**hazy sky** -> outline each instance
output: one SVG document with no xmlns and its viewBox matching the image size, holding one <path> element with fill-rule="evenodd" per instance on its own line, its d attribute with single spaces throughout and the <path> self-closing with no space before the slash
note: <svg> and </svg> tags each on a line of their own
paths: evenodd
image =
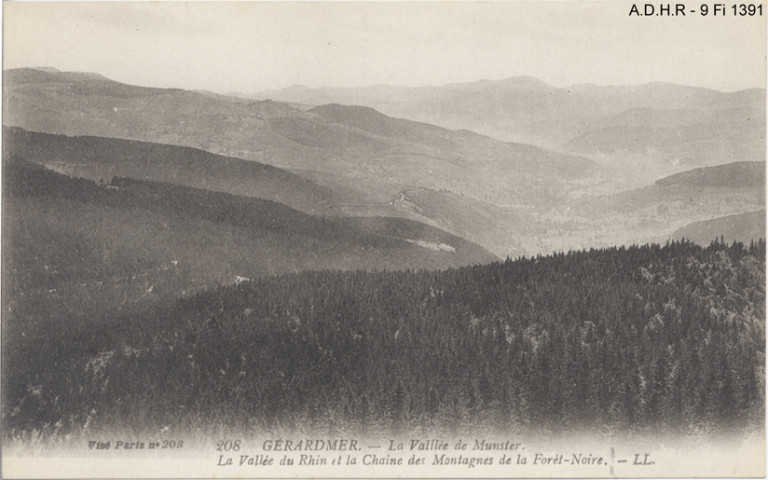
<svg viewBox="0 0 768 480">
<path fill-rule="evenodd" d="M 342 2 L 194 3 L 134 3 L 4 2 L 4 68 L 50 66 L 63 70 L 98 72 L 113 79 L 132 84 L 246 92 L 299 84 L 311 86 L 358 86 L 378 84 L 427 85 L 531 75 L 558 86 L 580 83 L 613 84 L 639 84 L 654 81 L 665 81 L 730 90 L 766 85 L 766 17 L 628 17 L 631 3 L 611 0 L 598 2 L 578 1 L 375 3 Z"/>
</svg>

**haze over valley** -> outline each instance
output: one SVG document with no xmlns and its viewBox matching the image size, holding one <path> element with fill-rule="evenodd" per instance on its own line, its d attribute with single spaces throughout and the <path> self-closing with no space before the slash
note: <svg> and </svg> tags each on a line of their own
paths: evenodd
<svg viewBox="0 0 768 480">
<path fill-rule="evenodd" d="M 637 86 L 601 86 L 586 84 L 558 88 L 532 77 L 512 77 L 497 81 L 482 80 L 475 82 L 416 88 L 382 86 L 346 89 L 293 87 L 253 94 L 253 98 L 274 100 L 306 105 L 333 103 L 367 105 L 391 116 L 411 119 L 455 129 L 467 129 L 503 140 L 533 144 L 569 153 L 589 156 L 605 164 L 629 168 L 640 162 L 647 168 L 633 168 L 633 173 L 652 171 L 655 175 L 664 175 L 674 170 L 739 161 L 762 161 L 765 141 L 764 89 L 752 89 L 730 92 L 660 82 Z"/>
<path fill-rule="evenodd" d="M 21 69 L 6 71 L 4 125 L 25 130 L 11 130 L 10 143 L 24 149 L 26 159 L 70 175 L 98 179 L 121 176 L 167 182 L 272 200 L 310 214 L 332 216 L 398 217 L 417 221 L 469 240 L 502 258 L 572 249 L 666 240 L 688 224 L 764 209 L 763 182 L 765 145 L 764 90 L 754 89 L 731 93 L 667 84 L 626 87 L 579 86 L 560 90 L 530 77 L 426 88 L 382 87 L 355 89 L 308 89 L 296 87 L 259 94 L 260 100 L 175 89 L 144 88 L 118 83 L 94 73 L 70 73 L 47 69 Z M 717 177 L 728 178 L 725 185 L 663 180 L 718 164 Z M 749 168 L 748 176 L 727 174 Z M 372 107 L 417 121 L 390 116 Z"/>
</svg>

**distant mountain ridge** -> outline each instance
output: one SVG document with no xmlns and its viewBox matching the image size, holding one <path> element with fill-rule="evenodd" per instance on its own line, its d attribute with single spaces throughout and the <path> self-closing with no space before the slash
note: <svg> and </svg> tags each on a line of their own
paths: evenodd
<svg viewBox="0 0 768 480">
<path fill-rule="evenodd" d="M 587 197 L 571 203 L 567 208 L 571 221 L 576 224 L 569 233 L 573 243 L 577 238 L 591 235 L 596 241 L 600 237 L 628 244 L 634 238 L 643 238 L 647 241 L 665 241 L 671 237 L 680 239 L 676 232 L 695 222 L 699 222 L 756 211 L 765 208 L 765 162 L 738 162 L 719 166 L 694 169 L 660 179 L 654 185 L 610 194 Z M 702 237 L 707 237 L 704 243 L 708 245 L 711 240 L 710 236 L 729 235 L 729 224 L 725 222 L 711 223 L 705 235 L 686 239 L 699 241 Z M 653 233 L 667 231 L 662 236 Z"/>
<path fill-rule="evenodd" d="M 5 124 L 39 132 L 112 137 L 189 146 L 221 154 L 292 168 L 305 168 L 317 160 L 325 160 L 330 155 L 364 149 L 423 155 L 424 147 L 440 149 L 425 152 L 438 159 L 458 155 L 469 161 L 480 155 L 489 161 L 516 155 L 515 145 L 466 131 L 453 131 L 438 127 L 394 118 L 378 113 L 377 123 L 364 128 L 352 119 L 360 117 L 362 110 L 349 106 L 331 105 L 305 113 L 287 104 L 270 101 L 249 101 L 238 98 L 196 93 L 182 90 L 136 87 L 80 73 L 53 73 L 30 69 L 7 70 L 4 88 L 6 98 Z M 523 175 L 527 169 L 546 170 L 557 154 L 525 145 L 526 155 L 538 154 L 538 158 L 516 165 Z M 591 161 L 574 156 L 563 157 L 580 168 L 591 168 Z M 308 139 L 325 137 L 323 146 L 333 152 L 322 152 Z M 382 135 L 398 141 L 394 144 L 381 140 Z M 297 163 L 297 156 L 311 158 Z M 474 151 L 478 146 L 484 150 L 479 155 Z M 386 125 L 388 132 L 375 130 Z M 365 115 L 371 120 L 373 112 L 369 110 Z M 248 141 L 241 135 L 248 132 Z M 370 135 L 358 135 L 361 130 Z"/>
<path fill-rule="evenodd" d="M 508 239 L 515 227 L 499 224 L 493 212 L 500 205 L 515 210 L 514 216 L 528 215 L 531 208 L 557 203 L 574 182 L 580 183 L 598 168 L 594 162 L 575 155 L 566 155 L 533 146 L 504 142 L 466 130 L 455 131 L 414 121 L 398 119 L 358 107 L 332 105 L 305 111 L 281 102 L 248 100 L 179 90 L 136 87 L 91 77 L 25 69 L 8 71 L 4 85 L 5 101 L 4 125 L 53 134 L 115 138 L 191 147 L 220 155 L 264 163 L 290 171 L 334 193 L 337 203 L 357 206 L 341 209 L 355 215 L 397 216 L 424 222 L 474 241 L 480 241 L 498 256 L 522 254 Z M 477 220 L 450 211 L 441 212 L 439 218 L 424 204 L 400 201 L 402 192 L 416 190 L 423 193 L 449 191 L 491 227 L 491 232 L 479 232 L 473 227 Z M 358 205 L 371 205 L 367 210 Z"/>
<path fill-rule="evenodd" d="M 661 186 L 680 185 L 707 187 L 760 187 L 765 185 L 766 166 L 764 162 L 737 162 L 729 164 L 700 168 L 683 172 L 658 180 L 656 184 Z"/>
<path fill-rule="evenodd" d="M 91 72 L 64 72 L 52 67 L 38 67 L 34 68 L 29 68 L 5 70 L 6 80 L 16 83 L 34 83 L 57 82 L 103 81 L 112 82 L 108 78 L 100 74 Z"/>
<path fill-rule="evenodd" d="M 153 161 L 153 179 L 203 188 L 273 199 L 312 214 L 405 218 L 427 224 L 479 244 L 497 256 L 518 256 L 565 249 L 633 243 L 664 238 L 689 223 L 764 208 L 763 175 L 749 174 L 733 177 L 714 174 L 725 187 L 664 184 L 699 174 L 672 175 L 697 168 L 740 162 L 764 163 L 764 113 L 758 111 L 765 92 L 757 89 L 731 93 L 660 83 L 634 87 L 600 87 L 584 85 L 562 90 L 528 77 L 438 87 L 371 87 L 360 91 L 374 99 L 386 93 L 390 107 L 406 96 L 418 106 L 430 94 L 422 113 L 454 109 L 456 121 L 463 124 L 469 111 L 478 119 L 500 128 L 512 117 L 542 129 L 552 140 L 556 135 L 573 140 L 557 148 L 586 151 L 584 155 L 564 153 L 527 144 L 505 142 L 465 129 L 452 130 L 421 121 L 396 118 L 371 106 L 330 103 L 310 107 L 267 100 L 260 101 L 175 89 L 156 89 L 130 86 L 89 75 L 20 70 L 5 73 L 5 125 L 54 134 L 89 136 L 74 142 L 93 142 L 93 152 L 107 151 L 111 141 L 100 136 L 165 145 L 121 147 L 168 159 Z M 63 171 L 84 175 L 111 168 L 139 179 L 146 160 L 127 159 L 107 168 L 82 146 L 74 148 L 92 160 L 87 168 L 68 161 Z M 269 181 L 249 183 L 269 171 L 246 163 L 255 162 L 282 169 L 280 188 L 270 192 Z M 212 170 L 210 165 L 227 165 L 219 171 Z"/>
<path fill-rule="evenodd" d="M 504 140 L 526 143 L 587 155 L 622 154 L 651 154 L 669 164 L 682 164 L 692 167 L 742 160 L 764 161 L 766 93 L 764 89 L 752 89 L 730 92 L 659 82 L 636 86 L 601 86 L 586 84 L 558 88 L 532 77 L 513 77 L 508 79 L 421 87 L 380 86 L 356 88 L 294 88 L 259 92 L 251 97 L 313 105 L 336 103 L 370 106 L 386 114 L 451 128 L 471 130 Z"/>
</svg>

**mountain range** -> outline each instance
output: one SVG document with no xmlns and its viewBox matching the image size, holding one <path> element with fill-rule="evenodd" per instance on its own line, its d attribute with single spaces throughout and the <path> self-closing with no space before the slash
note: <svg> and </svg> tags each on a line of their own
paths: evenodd
<svg viewBox="0 0 768 480">
<path fill-rule="evenodd" d="M 504 216 L 521 217 L 529 224 L 532 210 L 560 203 L 565 192 L 592 181 L 590 175 L 599 175 L 597 164 L 587 159 L 526 145 L 504 142 L 468 131 L 455 131 L 418 122 L 393 118 L 366 107 L 329 105 L 304 111 L 279 102 L 250 100 L 177 90 L 133 87 L 96 76 L 24 69 L 7 71 L 4 82 L 5 104 L 4 125 L 53 134 L 99 136 L 191 147 L 220 155 L 259 162 L 289 170 L 323 189 L 331 189 L 340 214 L 368 216 L 396 216 L 421 221 L 482 244 L 497 255 L 525 253 L 514 245 L 517 228 L 497 219 L 500 208 Z M 472 211 L 472 218 L 440 207 L 445 196 L 462 211 Z M 491 228 L 478 230 L 478 223 Z"/>
<path fill-rule="evenodd" d="M 634 162 L 652 162 L 657 173 L 667 174 L 687 168 L 739 161 L 763 161 L 765 156 L 765 90 L 759 89 L 725 92 L 660 82 L 636 86 L 612 86 L 580 85 L 558 88 L 531 77 L 513 77 L 502 80 L 419 87 L 378 86 L 361 88 L 310 88 L 298 86 L 255 93 L 251 97 L 307 105 L 319 105 L 331 102 L 369 106 L 389 115 L 457 129 L 467 129 L 503 140 L 534 144 L 564 152 L 590 156 L 607 164 L 621 163 L 624 167 Z"/>
<path fill-rule="evenodd" d="M 6 141 L 22 150 L 26 159 L 65 174 L 106 181 L 115 176 L 163 182 L 279 202 L 308 214 L 339 217 L 378 217 L 410 219 L 478 244 L 498 257 L 527 255 L 565 249 L 662 240 L 689 224 L 764 209 L 765 92 L 757 89 L 731 93 L 662 83 L 633 87 L 600 87 L 591 85 L 557 88 L 529 77 L 421 88 L 383 86 L 358 89 L 310 89 L 299 87 L 259 94 L 262 100 L 175 89 L 147 88 L 123 84 L 95 74 L 21 68 L 4 72 L 4 120 Z M 703 175 L 727 180 L 728 186 L 689 181 Z M 697 170 L 717 165 L 708 175 Z"/>
</svg>

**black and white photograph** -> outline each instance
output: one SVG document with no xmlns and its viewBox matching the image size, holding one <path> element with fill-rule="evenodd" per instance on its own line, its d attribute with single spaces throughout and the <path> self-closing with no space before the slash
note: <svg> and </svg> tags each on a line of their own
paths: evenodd
<svg viewBox="0 0 768 480">
<path fill-rule="evenodd" d="M 511 1 L 2 2 L 1 440 L 3 478 L 597 478 L 764 477 L 766 473 L 766 1 Z"/>
</svg>

